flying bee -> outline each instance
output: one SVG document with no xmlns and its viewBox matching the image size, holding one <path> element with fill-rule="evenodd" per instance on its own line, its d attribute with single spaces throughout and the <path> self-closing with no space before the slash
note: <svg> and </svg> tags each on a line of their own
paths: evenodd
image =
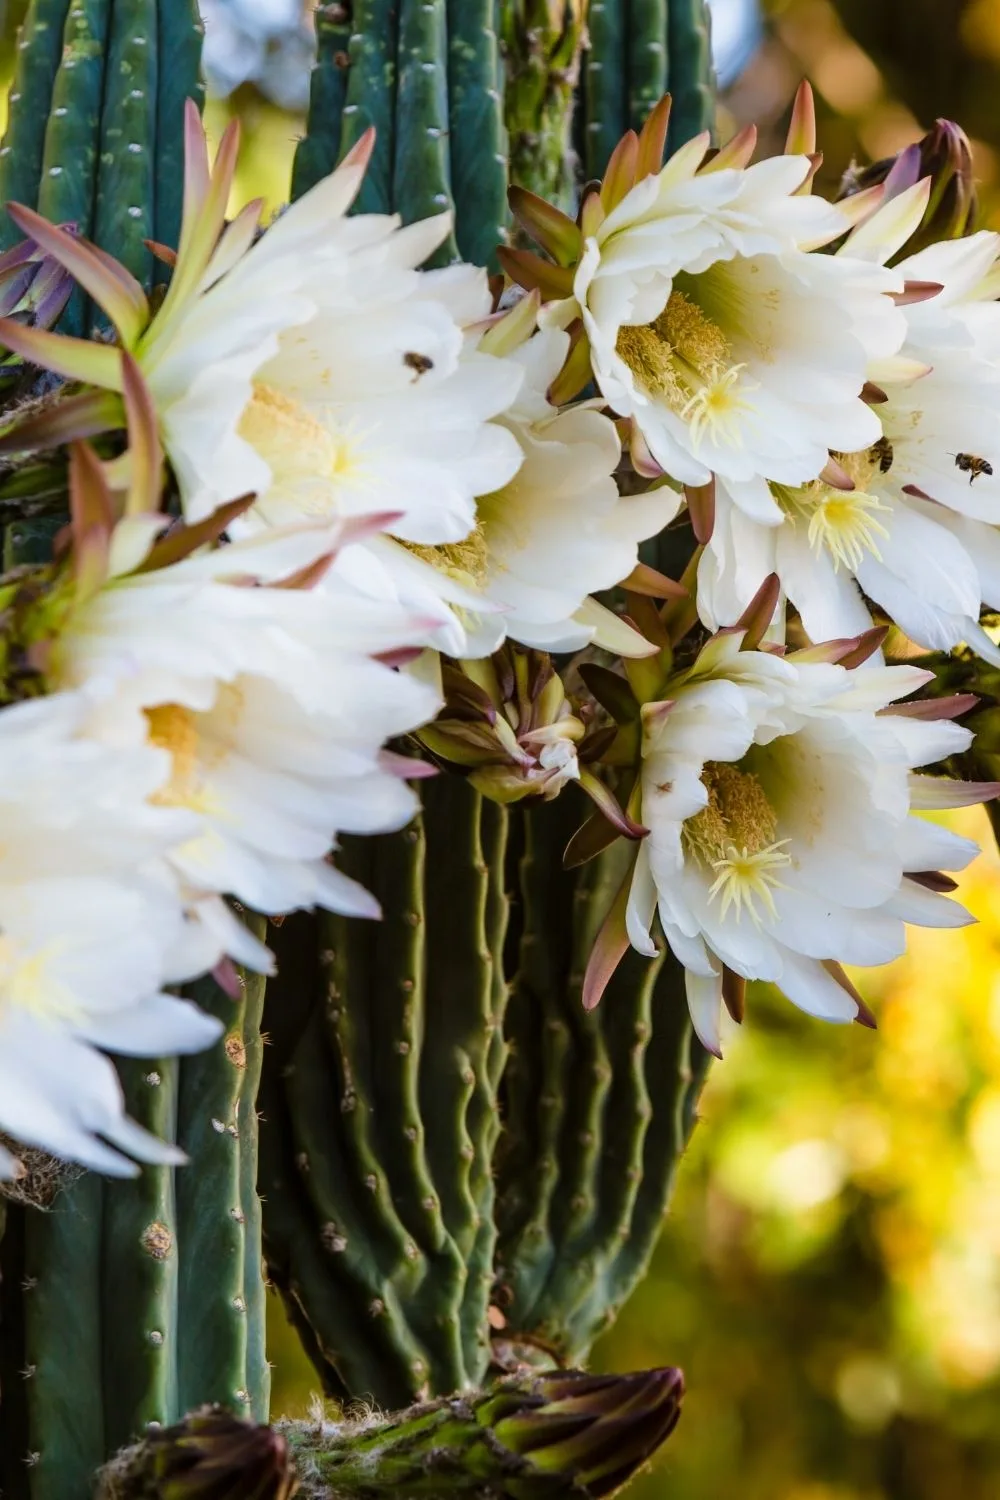
<svg viewBox="0 0 1000 1500">
<path fill-rule="evenodd" d="M 990 462 L 983 458 L 969 453 L 960 452 L 956 454 L 949 454 L 954 458 L 956 467 L 961 471 L 970 475 L 969 480 L 970 486 L 981 473 L 992 477 L 994 471 Z"/>
<path fill-rule="evenodd" d="M 414 371 L 414 382 L 424 374 L 433 368 L 433 360 L 427 356 L 417 352 L 410 351 L 403 354 L 403 362 L 406 367 Z"/>
<path fill-rule="evenodd" d="M 887 473 L 892 466 L 894 455 L 893 446 L 887 437 L 883 436 L 875 442 L 870 450 L 872 456 L 878 460 L 879 469 L 882 474 Z"/>
</svg>

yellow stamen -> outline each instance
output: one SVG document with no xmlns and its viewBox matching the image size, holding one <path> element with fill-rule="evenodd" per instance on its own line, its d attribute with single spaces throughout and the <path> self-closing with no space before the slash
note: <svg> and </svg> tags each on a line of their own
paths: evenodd
<svg viewBox="0 0 1000 1500">
<path fill-rule="evenodd" d="M 867 554 L 880 561 L 879 541 L 889 538 L 889 530 L 877 517 L 877 513 L 888 511 L 889 507 L 866 487 L 873 483 L 879 466 L 878 456 L 870 449 L 854 454 L 834 454 L 835 459 L 857 486 L 852 490 L 840 490 L 819 479 L 797 489 L 772 484 L 774 497 L 792 520 L 800 520 L 806 524 L 809 544 L 817 555 L 828 552 L 837 570 L 843 567 L 855 574 Z"/>
<path fill-rule="evenodd" d="M 479 587 L 485 584 L 489 575 L 489 549 L 484 528 L 480 521 L 468 536 L 457 542 L 433 546 L 406 542 L 402 543 L 411 553 L 460 582 Z"/>
<path fill-rule="evenodd" d="M 717 447 L 721 440 L 736 444 L 740 434 L 732 419 L 747 410 L 747 402 L 739 392 L 740 378 L 746 363 L 732 363 L 732 348 L 722 329 L 684 293 L 674 289 L 663 311 L 651 324 L 621 327 L 616 343 L 617 352 L 647 390 L 662 397 L 681 419 L 690 423 L 692 438 L 697 446 L 707 435 Z"/>
<path fill-rule="evenodd" d="M 709 899 L 720 898 L 722 918 L 734 906 L 737 922 L 745 911 L 755 925 L 761 925 L 765 916 L 776 917 L 772 890 L 782 885 L 775 872 L 792 861 L 784 846 L 790 841 L 774 839 L 778 819 L 756 775 L 732 764 L 707 762 L 701 778 L 708 792 L 707 806 L 685 822 L 681 833 L 688 853 L 715 873 Z"/>
<path fill-rule="evenodd" d="M 293 494 L 300 509 L 309 514 L 327 515 L 336 511 L 336 488 L 345 483 L 358 484 L 365 479 L 365 463 L 358 432 L 349 428 L 337 433 L 321 423 L 300 403 L 266 384 L 258 383 L 240 421 L 238 434 L 250 443 L 271 468 L 274 478 L 271 494 Z"/>
</svg>

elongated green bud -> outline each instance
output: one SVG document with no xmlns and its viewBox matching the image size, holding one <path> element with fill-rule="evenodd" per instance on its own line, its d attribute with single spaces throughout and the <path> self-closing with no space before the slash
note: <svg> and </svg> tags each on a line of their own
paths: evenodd
<svg viewBox="0 0 1000 1500">
<path fill-rule="evenodd" d="M 574 1372 L 511 1378 L 484 1392 L 440 1400 L 388 1417 L 353 1423 L 280 1424 L 299 1469 L 302 1495 L 327 1500 L 344 1497 L 476 1495 L 506 1500 L 536 1500 L 574 1494 L 598 1499 L 617 1492 L 669 1435 L 679 1418 L 684 1379 L 677 1369 L 658 1369 L 630 1375 L 590 1376 Z"/>
</svg>

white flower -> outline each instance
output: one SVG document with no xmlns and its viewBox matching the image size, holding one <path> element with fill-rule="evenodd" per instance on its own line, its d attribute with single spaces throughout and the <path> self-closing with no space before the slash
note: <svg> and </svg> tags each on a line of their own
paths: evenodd
<svg viewBox="0 0 1000 1500">
<path fill-rule="evenodd" d="M 743 978 L 772 980 L 798 1006 L 825 1019 L 847 1021 L 859 1014 L 856 999 L 839 982 L 830 964 L 884 964 L 904 951 L 904 922 L 953 927 L 972 919 L 920 876 L 933 871 L 962 868 L 978 852 L 974 844 L 911 814 L 913 809 L 955 805 L 956 783 L 912 775 L 914 769 L 966 748 L 972 736 L 962 727 L 882 710 L 926 681 L 929 675 L 911 668 L 868 666 L 850 671 L 813 653 L 786 657 L 740 649 L 740 633 L 711 640 L 693 667 L 667 686 L 669 701 L 644 706 L 640 819 L 651 830 L 640 846 L 626 911 L 629 938 L 642 953 L 655 952 L 649 929 L 656 911 L 667 942 L 685 968 L 691 1014 L 702 1043 L 717 1053 L 724 966 Z"/>
<path fill-rule="evenodd" d="M 215 1037 L 219 1027 L 189 1004 L 162 993 L 162 984 L 187 979 L 215 963 L 221 950 L 185 914 L 172 889 L 157 878 L 157 863 L 176 840 L 190 836 L 197 824 L 188 813 L 151 803 L 163 774 L 162 758 L 154 749 L 115 749 L 80 737 L 92 705 L 84 694 L 59 693 L 0 710 L 0 797 L 4 830 L 0 851 L 0 1126 L 18 1139 L 107 1172 L 130 1173 L 132 1165 L 96 1135 L 145 1160 L 178 1158 L 125 1118 L 113 1066 L 93 1048 L 148 1055 L 199 1050 Z M 5 1155 L 0 1172 L 13 1169 Z"/>
<path fill-rule="evenodd" d="M 622 453 L 613 421 L 587 404 L 557 409 L 546 396 L 566 360 L 570 336 L 555 327 L 535 332 L 535 300 L 529 299 L 485 332 L 477 344 L 484 357 L 502 355 L 509 367 L 519 372 L 516 394 L 496 423 L 516 440 L 521 465 L 506 485 L 476 500 L 474 529 L 459 541 L 436 546 L 404 547 L 383 537 L 368 538 L 363 559 L 355 547 L 344 560 L 360 586 L 432 616 L 444 606 L 451 609 L 431 643 L 450 654 L 472 658 L 491 654 L 507 637 L 542 650 L 576 650 L 592 641 L 626 655 L 643 654 L 649 647 L 629 626 L 589 596 L 626 578 L 638 562 L 638 542 L 662 529 L 677 513 L 680 497 L 669 487 L 634 496 L 620 496 L 614 474 Z"/>
<path fill-rule="evenodd" d="M 1000 449 L 996 445 L 997 412 L 1000 407 L 1000 344 L 995 290 L 986 279 L 996 264 L 1000 236 L 986 233 L 933 246 L 898 265 L 908 281 L 938 283 L 943 289 L 932 298 L 903 307 L 908 336 L 899 361 L 892 363 L 882 384 L 888 399 L 875 407 L 882 427 L 879 440 L 864 451 L 834 455 L 855 486 L 846 490 L 820 479 L 799 488 L 764 483 L 718 485 L 715 528 L 698 573 L 700 615 L 711 628 L 734 623 L 768 574 L 776 571 L 811 640 L 850 635 L 871 623 L 861 591 L 880 606 L 913 639 L 927 648 L 948 650 L 964 640 L 994 662 L 1000 654 L 978 624 L 981 602 L 1000 607 L 1000 534 L 990 520 L 1000 514 Z"/>
<path fill-rule="evenodd" d="M 279 587 L 280 580 L 316 565 L 335 545 L 329 527 L 272 533 L 190 556 L 169 566 L 115 577 L 74 611 L 53 655 L 52 676 L 65 685 L 112 684 L 88 717 L 87 732 L 103 744 L 159 750 L 162 776 L 153 801 L 194 815 L 192 832 L 170 850 L 169 861 L 189 898 L 225 893 L 269 915 L 318 904 L 349 913 L 377 915 L 376 903 L 325 859 L 338 832 L 370 833 L 401 827 L 416 810 L 413 793 L 381 757 L 384 741 L 431 718 L 438 704 L 433 692 L 372 658 L 409 644 L 422 622 L 364 598 L 336 578 L 325 588 Z M 259 963 L 259 946 L 245 943 L 232 956 Z"/>
<path fill-rule="evenodd" d="M 887 293 L 902 288 L 899 273 L 851 256 L 811 253 L 810 248 L 843 234 L 850 225 L 840 210 L 798 190 L 812 167 L 805 156 L 780 156 L 746 168 L 702 164 L 709 142 L 705 134 L 680 149 L 659 172 L 636 183 L 586 238 L 565 320 L 578 304 L 589 337 L 596 380 L 614 411 L 634 419 L 655 459 L 666 472 L 688 484 L 703 485 L 713 472 L 727 480 L 752 481 L 760 475 L 792 485 L 811 480 L 823 469 L 829 448 L 855 451 L 879 437 L 878 419 L 860 397 L 869 360 L 895 354 L 905 327 Z"/>
</svg>

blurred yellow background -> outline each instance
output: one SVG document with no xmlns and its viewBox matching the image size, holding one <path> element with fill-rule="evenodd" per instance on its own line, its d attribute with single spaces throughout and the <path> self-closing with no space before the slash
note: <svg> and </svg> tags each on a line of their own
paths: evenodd
<svg viewBox="0 0 1000 1500">
<path fill-rule="evenodd" d="M 962 831 L 982 837 L 986 851 L 961 881 L 961 893 L 980 925 L 958 933 L 915 932 L 907 958 L 858 980 L 878 1015 L 879 1031 L 823 1026 L 764 990 L 752 995 L 746 1024 L 711 1077 L 668 1225 L 649 1278 L 595 1355 L 595 1365 L 622 1370 L 666 1362 L 683 1365 L 690 1385 L 684 1417 L 657 1465 L 629 1492 L 638 1500 L 991 1500 L 1000 1495 L 1000 868 L 985 817 L 979 810 L 956 819 Z M 763 151 L 780 149 L 790 100 L 802 75 L 816 85 L 824 165 L 819 185 L 831 188 L 854 157 L 865 161 L 897 151 L 940 116 L 955 117 L 972 136 L 986 223 L 1000 229 L 1000 0 L 767 0 L 765 38 L 720 105 L 722 136 L 752 119 L 762 124 Z M 228 101 L 209 104 L 209 123 L 217 135 L 231 110 L 241 115 L 246 136 L 237 195 L 281 203 L 301 122 L 245 85 Z M 302 1412 L 313 1380 L 274 1302 L 275 1411 Z M 24 0 L 0 1 L 4 32 L 0 77 L 9 77 L 12 36 Z"/>
</svg>

